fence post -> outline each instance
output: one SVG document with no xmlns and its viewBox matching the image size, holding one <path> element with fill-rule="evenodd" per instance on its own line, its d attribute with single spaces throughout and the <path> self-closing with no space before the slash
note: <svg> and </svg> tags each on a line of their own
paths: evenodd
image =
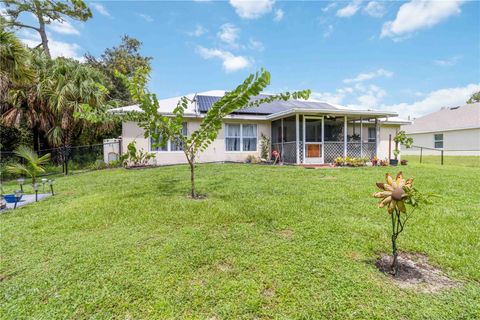
<svg viewBox="0 0 480 320">
<path fill-rule="evenodd" d="M 63 154 L 65 170 L 65 175 L 68 175 L 68 154 L 67 147 L 64 146 L 63 149 Z"/>
<path fill-rule="evenodd" d="M 444 163 L 444 150 L 441 150 L 441 165 L 445 164 Z"/>
<path fill-rule="evenodd" d="M 422 157 L 423 151 L 423 147 L 420 147 L 420 163 L 422 163 Z"/>
</svg>

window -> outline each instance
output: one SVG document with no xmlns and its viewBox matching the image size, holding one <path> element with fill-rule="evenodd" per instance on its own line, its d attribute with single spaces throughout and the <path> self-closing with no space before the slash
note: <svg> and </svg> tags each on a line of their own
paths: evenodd
<svg viewBox="0 0 480 320">
<path fill-rule="evenodd" d="M 368 142 L 376 142 L 376 128 L 374 127 L 369 127 L 368 130 Z"/>
<path fill-rule="evenodd" d="M 171 151 L 182 151 L 182 146 L 181 142 L 177 139 L 173 139 L 175 140 L 173 141 L 168 140 L 164 146 L 160 147 L 161 146 L 157 147 L 154 146 L 155 142 L 153 138 L 150 138 L 150 147 L 151 151 L 164 151 L 162 152 Z M 184 121 L 182 131 L 182 135 L 187 135 L 187 123 L 185 122 Z M 161 134 L 158 141 L 159 143 L 161 140 Z"/>
<path fill-rule="evenodd" d="M 434 148 L 442 148 L 444 147 L 443 134 L 434 134 Z"/>
<path fill-rule="evenodd" d="M 225 139 L 226 151 L 257 151 L 257 124 L 225 124 Z"/>
</svg>

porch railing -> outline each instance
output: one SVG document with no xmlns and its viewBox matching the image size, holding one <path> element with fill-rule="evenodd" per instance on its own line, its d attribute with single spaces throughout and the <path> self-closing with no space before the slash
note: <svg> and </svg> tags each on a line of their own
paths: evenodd
<svg viewBox="0 0 480 320">
<path fill-rule="evenodd" d="M 281 160 L 286 163 L 296 163 L 296 142 L 294 141 L 292 142 L 276 143 L 272 143 L 272 151 L 275 150 L 279 152 L 281 156 Z"/>
</svg>

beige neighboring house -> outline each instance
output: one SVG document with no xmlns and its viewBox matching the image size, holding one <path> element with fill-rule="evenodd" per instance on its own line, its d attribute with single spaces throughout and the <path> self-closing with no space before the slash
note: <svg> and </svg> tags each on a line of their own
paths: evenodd
<svg viewBox="0 0 480 320">
<path fill-rule="evenodd" d="M 413 138 L 415 148 L 404 150 L 402 154 L 417 154 L 421 151 L 418 147 L 423 147 L 422 153 L 428 155 L 439 155 L 439 151 L 444 150 L 445 155 L 480 155 L 480 103 L 476 103 L 457 107 L 443 108 L 438 111 L 416 119 L 409 125 L 402 126 L 402 130 L 406 131 L 407 135 Z"/>
<path fill-rule="evenodd" d="M 398 116 L 395 112 L 372 110 L 355 110 L 315 100 L 291 100 L 275 102 L 237 111 L 225 117 L 222 128 L 214 142 L 198 158 L 198 162 L 244 162 L 249 155 L 261 156 L 260 144 L 263 136 L 270 139 L 270 152 L 277 149 L 284 163 L 301 164 L 316 164 L 331 163 L 338 157 L 365 157 L 370 159 L 377 155 L 380 159 L 387 159 L 390 145 L 389 141 L 400 129 L 400 125 L 410 122 L 396 119 L 392 121 L 387 119 Z M 145 138 L 143 130 L 135 122 L 125 121 L 122 125 L 122 149 L 125 150 L 130 142 L 136 141 L 137 148 L 154 153 L 155 157 L 152 161 L 156 165 L 186 163 L 185 157 L 179 146 L 174 141 L 170 141 L 162 148 L 155 147 L 151 138 Z M 224 95 L 226 91 L 210 91 L 201 93 L 185 95 L 191 101 L 185 113 L 184 134 L 187 135 L 197 129 L 209 108 Z M 171 115 L 181 96 L 159 101 L 159 113 Z M 120 114 L 132 111 L 142 112 L 138 105 L 113 109 L 112 112 Z"/>
</svg>

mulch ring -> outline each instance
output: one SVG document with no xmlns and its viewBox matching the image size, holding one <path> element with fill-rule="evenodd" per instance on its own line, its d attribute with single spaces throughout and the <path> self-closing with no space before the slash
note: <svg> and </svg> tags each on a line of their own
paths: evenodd
<svg viewBox="0 0 480 320">
<path fill-rule="evenodd" d="M 419 254 L 399 253 L 398 258 L 399 269 L 397 275 L 393 276 L 391 273 L 391 265 L 393 261 L 393 257 L 390 255 L 382 254 L 380 259 L 376 261 L 375 265 L 378 269 L 392 280 L 398 287 L 402 288 L 411 289 L 419 292 L 430 293 L 436 293 L 447 289 L 456 288 L 461 286 L 461 282 L 449 278 L 439 269 L 428 264 L 428 259 L 425 255 Z"/>
</svg>

